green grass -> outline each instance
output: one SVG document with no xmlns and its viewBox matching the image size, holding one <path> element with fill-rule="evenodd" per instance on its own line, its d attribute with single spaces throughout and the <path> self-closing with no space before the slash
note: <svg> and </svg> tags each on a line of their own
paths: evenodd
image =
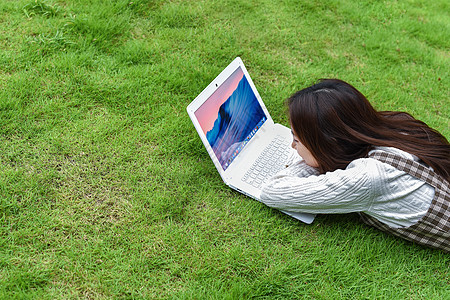
<svg viewBox="0 0 450 300">
<path fill-rule="evenodd" d="M 185 108 L 232 59 L 241 55 L 274 120 L 287 125 L 285 99 L 295 91 L 323 77 L 337 77 L 350 82 L 363 92 L 379 110 L 406 110 L 450 138 L 449 63 L 450 36 L 449 5 L 445 0 L 423 1 L 236 1 L 88 0 L 66 1 L 19 0 L 0 2 L 0 299 L 109 299 L 239 299 L 243 298 L 280 299 L 449 299 L 449 256 L 442 252 L 422 247 L 379 232 L 362 224 L 355 215 L 318 216 L 313 225 L 306 225 L 231 190 L 222 183 L 187 115 Z"/>
</svg>

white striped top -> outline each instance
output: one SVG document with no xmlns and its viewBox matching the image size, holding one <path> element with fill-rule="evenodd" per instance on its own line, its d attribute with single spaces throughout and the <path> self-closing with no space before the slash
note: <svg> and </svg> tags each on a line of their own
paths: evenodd
<svg viewBox="0 0 450 300">
<path fill-rule="evenodd" d="M 363 158 L 353 161 L 343 170 L 338 170 L 320 175 L 316 169 L 305 164 L 305 163 L 293 149 L 289 166 L 273 177 L 264 185 L 260 201 L 271 207 L 286 211 L 320 214 L 363 212 L 394 228 L 411 226 L 420 220 L 426 213 L 434 196 L 434 188 L 426 183 L 389 165 L 372 158 Z M 408 159 L 418 161 L 417 157 L 396 148 L 384 147 L 377 147 L 372 151 L 384 151 L 397 154 Z"/>
</svg>

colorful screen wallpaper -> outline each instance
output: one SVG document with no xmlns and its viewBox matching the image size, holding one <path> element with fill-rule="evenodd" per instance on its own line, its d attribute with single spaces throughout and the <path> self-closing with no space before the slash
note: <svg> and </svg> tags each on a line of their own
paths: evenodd
<svg viewBox="0 0 450 300">
<path fill-rule="evenodd" d="M 242 149 L 248 141 L 266 120 L 265 115 L 250 85 L 241 68 L 238 68 L 210 97 L 198 110 L 194 113 L 208 141 L 224 170 L 225 170 L 236 156 Z"/>
</svg>

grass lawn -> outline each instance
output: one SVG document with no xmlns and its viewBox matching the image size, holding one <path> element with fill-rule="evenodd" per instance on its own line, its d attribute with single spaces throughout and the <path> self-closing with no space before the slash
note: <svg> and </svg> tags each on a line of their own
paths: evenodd
<svg viewBox="0 0 450 300">
<path fill-rule="evenodd" d="M 450 256 L 442 252 L 422 247 L 385 234 L 362 224 L 356 215 L 320 215 L 312 225 L 306 225 L 229 189 L 223 184 L 186 113 L 186 107 L 235 56 L 241 57 L 275 121 L 287 125 L 285 99 L 295 91 L 325 77 L 335 77 L 348 81 L 360 89 L 377 108 L 383 110 L 406 110 L 450 138 L 449 50 L 450 46 L 450 3 L 445 0 L 360 1 L 346 0 L 297 1 L 179 0 L 3 0 L 0 6 L 0 299 L 246 299 L 450 299 Z"/>
</svg>

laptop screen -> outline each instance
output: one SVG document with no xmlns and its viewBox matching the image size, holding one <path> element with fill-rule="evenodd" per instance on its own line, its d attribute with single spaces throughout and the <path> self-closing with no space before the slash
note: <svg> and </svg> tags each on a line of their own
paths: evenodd
<svg viewBox="0 0 450 300">
<path fill-rule="evenodd" d="M 223 83 L 194 113 L 210 145 L 224 170 L 226 170 L 232 162 L 267 119 L 242 69 L 240 67 L 230 76 Z"/>
</svg>

